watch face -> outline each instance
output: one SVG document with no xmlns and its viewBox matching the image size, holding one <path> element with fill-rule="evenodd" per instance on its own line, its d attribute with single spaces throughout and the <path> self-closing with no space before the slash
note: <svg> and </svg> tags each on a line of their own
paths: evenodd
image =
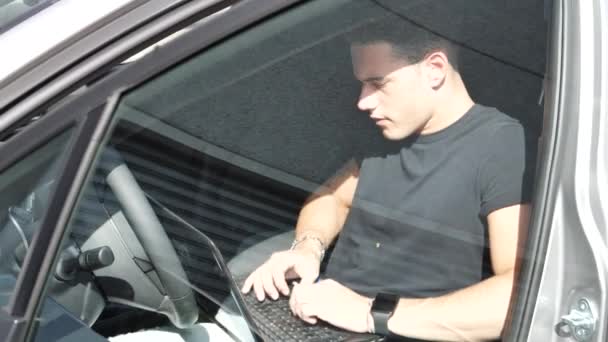
<svg viewBox="0 0 608 342">
<path fill-rule="evenodd" d="M 372 311 L 392 312 L 397 304 L 399 299 L 399 296 L 392 294 L 387 294 L 379 293 L 375 298 L 372 307 Z"/>
</svg>

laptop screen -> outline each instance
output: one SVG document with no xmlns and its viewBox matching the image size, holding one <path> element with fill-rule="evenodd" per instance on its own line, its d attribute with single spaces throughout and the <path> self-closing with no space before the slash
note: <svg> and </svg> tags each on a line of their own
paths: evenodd
<svg viewBox="0 0 608 342">
<path fill-rule="evenodd" d="M 201 321 L 215 324 L 233 339 L 237 341 L 249 342 L 259 340 L 254 332 L 256 329 L 248 313 L 245 309 L 239 289 L 228 268 L 227 262 L 220 251 L 224 242 L 220 236 L 213 239 L 205 233 L 203 227 L 195 227 L 170 209 L 149 197 L 151 203 L 166 231 L 179 257 L 188 278 L 187 281 L 195 295 L 197 303 L 202 312 Z"/>
</svg>

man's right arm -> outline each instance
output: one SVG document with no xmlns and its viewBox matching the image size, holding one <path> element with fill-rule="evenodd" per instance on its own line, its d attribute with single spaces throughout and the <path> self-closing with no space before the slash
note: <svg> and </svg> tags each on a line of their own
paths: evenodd
<svg viewBox="0 0 608 342">
<path fill-rule="evenodd" d="M 276 299 L 279 291 L 285 295 L 290 292 L 285 279 L 300 277 L 302 282 L 314 282 L 319 274 L 321 259 L 326 247 L 330 245 L 342 229 L 352 203 L 358 179 L 359 169 L 355 161 L 351 160 L 336 174 L 311 195 L 304 205 L 299 215 L 296 227 L 296 239 L 293 249 L 275 253 L 248 277 L 243 287 L 243 292 L 247 293 L 253 288 L 258 300 L 262 300 L 267 296 Z"/>
<path fill-rule="evenodd" d="M 313 252 L 317 251 L 319 246 L 315 239 L 319 239 L 323 244 L 324 248 L 330 245 L 342 229 L 349 211 L 352 204 L 357 183 L 359 170 L 356 162 L 351 160 L 333 177 L 327 181 L 316 191 L 309 198 L 304 205 L 300 213 L 296 227 L 296 241 L 303 241 L 294 248 L 297 250 L 309 250 Z"/>
</svg>

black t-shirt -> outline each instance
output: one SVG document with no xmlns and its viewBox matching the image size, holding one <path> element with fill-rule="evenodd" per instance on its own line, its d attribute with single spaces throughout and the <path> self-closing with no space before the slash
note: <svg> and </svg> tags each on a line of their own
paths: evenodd
<svg viewBox="0 0 608 342">
<path fill-rule="evenodd" d="M 398 153 L 379 157 L 366 158 L 361 162 L 359 179 L 353 204 L 327 266 L 325 277 L 332 278 L 361 293 L 371 295 L 381 292 L 398 294 L 404 297 L 425 297 L 441 295 L 476 283 L 484 278 L 484 251 L 487 245 L 486 216 L 494 210 L 529 201 L 536 148 L 526 140 L 520 123 L 495 109 L 475 104 L 463 117 L 445 129 L 434 134 L 409 137 L 403 141 L 403 146 Z"/>
</svg>

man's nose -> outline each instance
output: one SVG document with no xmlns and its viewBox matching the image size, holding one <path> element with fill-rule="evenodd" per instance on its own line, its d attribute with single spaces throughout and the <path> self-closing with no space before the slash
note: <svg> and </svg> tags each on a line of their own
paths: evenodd
<svg viewBox="0 0 608 342">
<path fill-rule="evenodd" d="M 357 104 L 359 110 L 364 111 L 371 111 L 376 108 L 377 104 L 377 99 L 373 91 L 367 86 L 363 86 L 361 90 Z"/>
</svg>

